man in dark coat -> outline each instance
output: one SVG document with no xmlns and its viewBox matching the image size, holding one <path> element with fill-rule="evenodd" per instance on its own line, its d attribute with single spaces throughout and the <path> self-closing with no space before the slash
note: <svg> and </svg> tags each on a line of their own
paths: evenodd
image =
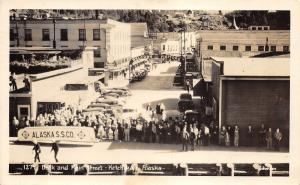
<svg viewBox="0 0 300 185">
<path fill-rule="evenodd" d="M 58 141 L 53 141 L 51 151 L 50 152 L 54 151 L 54 157 L 56 162 L 58 162 L 57 155 L 59 150 L 59 146 L 57 142 Z"/>
<path fill-rule="evenodd" d="M 38 161 L 39 163 L 40 161 L 39 153 L 40 154 L 41 153 L 41 149 L 39 143 L 35 140 L 34 142 L 33 140 L 34 146 L 32 150 L 34 150 L 35 154 L 34 158 L 34 162 Z"/>
<path fill-rule="evenodd" d="M 191 149 L 193 152 L 194 150 L 195 145 L 196 137 L 195 133 L 193 129 L 191 129 L 190 134 Z"/>
<path fill-rule="evenodd" d="M 248 125 L 247 132 L 247 146 L 253 146 L 254 131 L 254 130 L 251 125 Z"/>
</svg>

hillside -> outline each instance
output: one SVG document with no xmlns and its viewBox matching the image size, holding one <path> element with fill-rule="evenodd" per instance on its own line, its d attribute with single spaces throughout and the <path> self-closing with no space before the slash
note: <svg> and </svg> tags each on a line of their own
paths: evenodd
<svg viewBox="0 0 300 185">
<path fill-rule="evenodd" d="M 108 18 L 123 22 L 146 22 L 150 32 L 172 32 L 180 30 L 184 25 L 189 31 L 200 30 L 218 30 L 233 29 L 233 16 L 236 20 L 237 26 L 242 29 L 246 29 L 251 25 L 266 25 L 271 27 L 271 29 L 290 29 L 290 11 L 277 11 L 273 12 L 263 11 L 233 11 L 227 12 L 217 11 L 185 10 L 47 10 L 37 10 L 27 9 L 17 10 L 11 10 L 11 15 L 17 15 L 15 16 L 26 15 L 28 19 L 42 18 L 46 17 L 51 18 L 80 19 L 103 19 Z"/>
</svg>

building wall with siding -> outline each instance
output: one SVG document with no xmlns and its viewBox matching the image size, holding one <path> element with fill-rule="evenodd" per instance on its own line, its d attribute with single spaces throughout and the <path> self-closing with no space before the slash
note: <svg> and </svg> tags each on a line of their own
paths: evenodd
<svg viewBox="0 0 300 185">
<path fill-rule="evenodd" d="M 290 83 L 289 78 L 285 80 L 222 80 L 222 95 L 221 116 L 222 124 L 227 124 L 231 125 L 238 124 L 242 131 L 246 131 L 248 125 L 251 124 L 256 132 L 260 125 L 263 124 L 268 127 L 272 127 L 274 132 L 276 128 L 280 128 L 284 132 L 285 138 L 285 146 L 288 142 L 289 121 L 290 91 Z M 241 139 L 246 140 L 243 136 Z"/>
</svg>

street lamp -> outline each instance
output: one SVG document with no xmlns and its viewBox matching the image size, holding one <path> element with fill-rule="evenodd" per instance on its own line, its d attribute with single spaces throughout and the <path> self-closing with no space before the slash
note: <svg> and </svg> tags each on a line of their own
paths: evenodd
<svg viewBox="0 0 300 185">
<path fill-rule="evenodd" d="M 53 44 L 53 48 L 56 49 L 56 36 L 55 29 L 56 23 L 55 25 L 56 21 L 57 20 L 53 19 L 53 23 L 54 33 Z"/>
</svg>

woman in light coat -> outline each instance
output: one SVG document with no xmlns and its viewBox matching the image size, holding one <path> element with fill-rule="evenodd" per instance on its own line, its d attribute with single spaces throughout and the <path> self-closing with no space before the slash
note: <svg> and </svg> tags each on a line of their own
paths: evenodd
<svg viewBox="0 0 300 185">
<path fill-rule="evenodd" d="M 237 147 L 239 146 L 239 128 L 236 124 L 234 130 L 234 146 Z"/>
</svg>

